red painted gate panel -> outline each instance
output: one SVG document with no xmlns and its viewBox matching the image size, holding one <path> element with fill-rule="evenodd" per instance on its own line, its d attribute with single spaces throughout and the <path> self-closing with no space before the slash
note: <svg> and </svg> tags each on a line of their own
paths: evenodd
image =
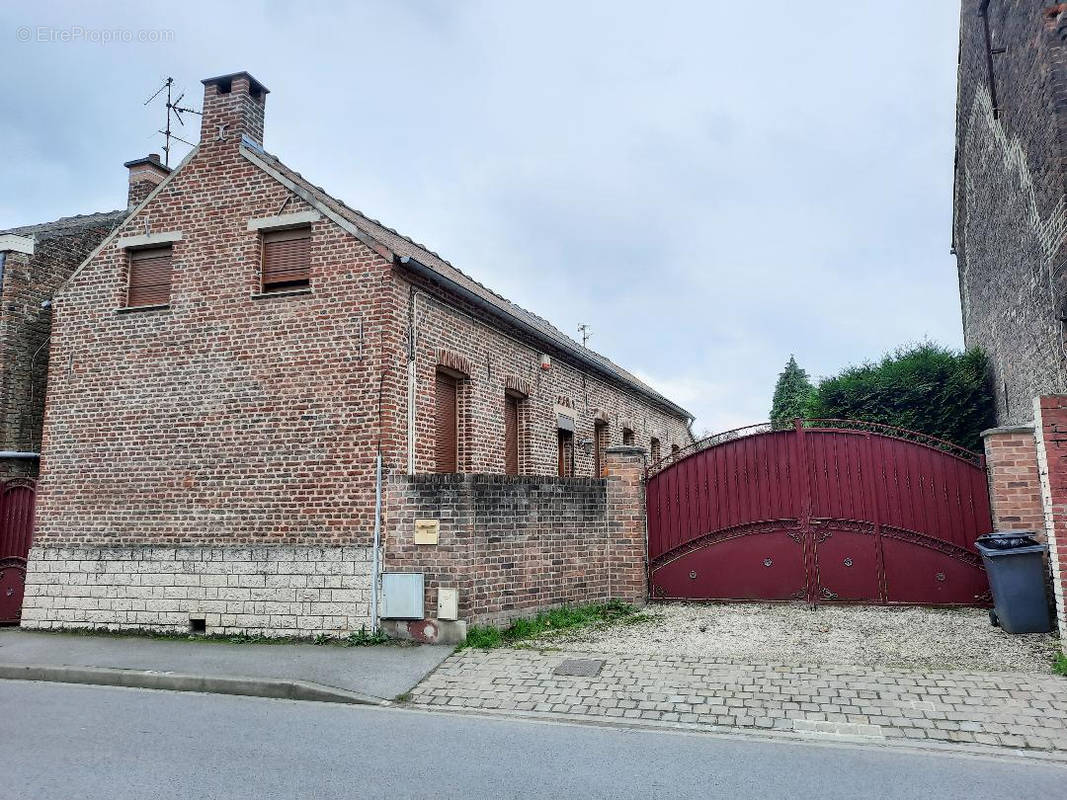
<svg viewBox="0 0 1067 800">
<path fill-rule="evenodd" d="M 0 625 L 19 623 L 24 592 L 27 559 L 32 540 L 33 529 L 35 492 L 33 481 L 15 480 L 5 483 L 0 491 Z"/>
<path fill-rule="evenodd" d="M 988 602 L 988 583 L 973 541 L 992 529 L 983 460 L 979 455 L 921 434 L 850 421 L 810 420 L 787 430 L 772 430 L 768 424 L 718 435 L 695 445 L 690 454 L 674 454 L 651 467 L 647 487 L 650 593 L 658 598 L 834 601 L 880 603 L 972 604 Z"/>
</svg>

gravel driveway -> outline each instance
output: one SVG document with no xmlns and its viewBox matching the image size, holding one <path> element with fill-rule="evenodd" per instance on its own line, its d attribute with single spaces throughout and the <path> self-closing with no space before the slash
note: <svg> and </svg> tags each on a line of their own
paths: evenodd
<svg viewBox="0 0 1067 800">
<path fill-rule="evenodd" d="M 815 612 L 800 605 L 768 604 L 653 604 L 637 620 L 541 637 L 538 642 L 578 650 L 657 656 L 689 656 L 811 664 L 883 666 L 929 670 L 950 669 L 1011 671 L 1048 673 L 1058 640 L 1053 634 L 1010 635 L 990 625 L 987 611 L 980 609 L 936 609 L 913 607 L 820 606 Z"/>
</svg>

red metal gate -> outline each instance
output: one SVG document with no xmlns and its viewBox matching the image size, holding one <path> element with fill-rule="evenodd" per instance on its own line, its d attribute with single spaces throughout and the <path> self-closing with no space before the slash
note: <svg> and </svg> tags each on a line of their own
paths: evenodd
<svg viewBox="0 0 1067 800">
<path fill-rule="evenodd" d="M 35 489 L 33 481 L 18 479 L 6 482 L 0 489 L 0 625 L 19 624 L 24 591 L 27 559 L 33 535 Z"/>
<path fill-rule="evenodd" d="M 647 488 L 650 595 L 665 599 L 733 599 L 935 604 L 982 604 L 990 600 L 986 576 L 973 541 L 992 529 L 983 457 L 938 439 L 882 426 L 839 420 L 809 420 L 782 431 L 765 424 L 714 436 L 650 466 Z"/>
</svg>

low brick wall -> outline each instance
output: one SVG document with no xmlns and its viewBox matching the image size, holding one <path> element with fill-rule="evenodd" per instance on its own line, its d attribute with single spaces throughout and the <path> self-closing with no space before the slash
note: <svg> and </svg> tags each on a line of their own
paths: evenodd
<svg viewBox="0 0 1067 800">
<path fill-rule="evenodd" d="M 643 473 L 643 451 L 633 448 L 610 448 L 606 458 L 606 478 L 560 478 L 541 476 L 461 475 L 395 475 L 388 484 L 385 571 L 424 573 L 425 579 L 425 611 L 428 618 L 437 617 L 438 588 L 456 588 L 459 592 L 459 618 L 470 623 L 498 623 L 560 605 L 600 602 L 615 598 L 640 605 L 646 600 Z M 438 520 L 440 527 L 438 544 L 414 544 L 415 520 Z"/>
<path fill-rule="evenodd" d="M 142 547 L 101 548 L 36 547 L 31 550 L 21 627 L 34 629 L 81 628 L 188 631 L 191 615 L 205 617 L 207 633 L 282 636 L 342 635 L 370 625 L 371 548 L 355 547 Z"/>
</svg>

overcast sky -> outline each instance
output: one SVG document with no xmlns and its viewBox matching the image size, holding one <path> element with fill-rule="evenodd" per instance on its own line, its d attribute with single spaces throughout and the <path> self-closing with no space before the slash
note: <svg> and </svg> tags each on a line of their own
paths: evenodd
<svg viewBox="0 0 1067 800">
<path fill-rule="evenodd" d="M 199 108 L 202 78 L 246 69 L 269 88 L 264 146 L 331 193 L 429 247 L 482 282 L 574 335 L 581 321 L 593 329 L 590 345 L 642 376 L 697 416 L 696 430 L 719 430 L 766 419 L 775 379 L 791 352 L 816 377 L 925 337 L 957 348 L 962 342 L 955 263 L 949 253 L 958 8 L 957 2 L 828 0 L 781 5 L 717 0 L 698 2 L 411 2 L 202 4 L 183 3 L 6 3 L 0 7 L 0 102 L 0 228 L 125 205 L 125 161 L 159 149 L 163 107 L 141 105 L 169 74 Z M 144 36 L 166 42 L 101 42 L 101 38 Z M 196 119 L 181 134 L 196 141 Z"/>
</svg>

